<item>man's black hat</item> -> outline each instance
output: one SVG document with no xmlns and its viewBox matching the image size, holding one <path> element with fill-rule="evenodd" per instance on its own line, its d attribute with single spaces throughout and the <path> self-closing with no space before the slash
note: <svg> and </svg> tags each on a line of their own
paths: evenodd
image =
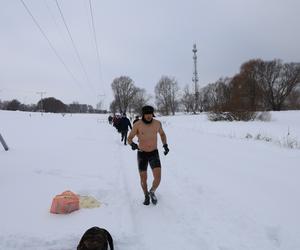
<svg viewBox="0 0 300 250">
<path fill-rule="evenodd" d="M 148 106 L 144 106 L 142 109 L 142 115 L 147 114 L 153 114 L 153 117 L 155 117 L 154 112 L 154 108 L 152 106 L 146 105 Z"/>
</svg>

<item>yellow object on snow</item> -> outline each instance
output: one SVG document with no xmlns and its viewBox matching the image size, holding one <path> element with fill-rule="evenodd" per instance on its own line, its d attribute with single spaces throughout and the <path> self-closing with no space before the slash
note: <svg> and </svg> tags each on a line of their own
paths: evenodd
<svg viewBox="0 0 300 250">
<path fill-rule="evenodd" d="M 93 208 L 100 207 L 101 203 L 93 197 L 91 196 L 79 196 L 79 204 L 80 208 Z"/>
</svg>

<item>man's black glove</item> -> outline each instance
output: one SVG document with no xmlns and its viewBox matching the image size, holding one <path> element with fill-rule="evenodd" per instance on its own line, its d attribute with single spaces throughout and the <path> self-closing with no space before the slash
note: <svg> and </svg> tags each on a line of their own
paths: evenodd
<svg viewBox="0 0 300 250">
<path fill-rule="evenodd" d="M 164 155 L 167 155 L 169 152 L 168 144 L 164 144 L 163 146 L 164 150 Z"/>
<path fill-rule="evenodd" d="M 138 149 L 138 145 L 135 143 L 133 142 L 129 145 L 131 145 L 132 150 L 137 150 Z"/>
</svg>

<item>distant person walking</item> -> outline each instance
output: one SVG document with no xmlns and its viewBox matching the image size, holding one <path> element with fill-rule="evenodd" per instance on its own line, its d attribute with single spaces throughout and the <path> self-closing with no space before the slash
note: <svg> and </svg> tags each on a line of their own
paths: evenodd
<svg viewBox="0 0 300 250">
<path fill-rule="evenodd" d="M 119 124 L 121 135 L 121 141 L 124 141 L 124 145 L 127 145 L 127 136 L 129 128 L 132 129 L 131 123 L 130 122 L 126 115 L 126 113 L 123 113 L 122 118 L 120 120 L 120 124 Z"/>
<path fill-rule="evenodd" d="M 108 120 L 109 124 L 112 124 L 113 120 L 113 117 L 110 115 L 109 114 Z"/>
<path fill-rule="evenodd" d="M 131 146 L 132 150 L 138 149 L 137 156 L 141 185 L 145 196 L 144 205 L 150 205 L 150 199 L 153 204 L 157 204 L 157 197 L 155 196 L 155 192 L 159 185 L 161 180 L 161 164 L 157 147 L 157 134 L 159 134 L 164 148 L 164 154 L 167 155 L 169 151 L 167 143 L 167 139 L 165 134 L 163 130 L 161 122 L 155 119 L 153 119 L 154 115 L 154 108 L 151 106 L 144 106 L 142 109 L 142 119 L 134 123 L 133 127 L 128 137 L 128 142 Z M 151 187 L 149 191 L 147 185 L 147 170 L 148 164 L 150 164 L 152 171 L 154 179 Z M 134 143 L 133 139 L 136 135 L 138 138 L 138 144 Z"/>
<path fill-rule="evenodd" d="M 117 130 L 120 134 L 121 131 L 120 130 L 120 125 L 121 117 L 119 115 L 115 115 L 113 118 L 113 125 Z"/>
</svg>

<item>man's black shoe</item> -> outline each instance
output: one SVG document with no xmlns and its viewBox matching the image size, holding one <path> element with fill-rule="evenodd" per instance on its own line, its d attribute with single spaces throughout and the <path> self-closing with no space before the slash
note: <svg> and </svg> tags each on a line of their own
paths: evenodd
<svg viewBox="0 0 300 250">
<path fill-rule="evenodd" d="M 156 197 L 154 192 L 152 191 L 149 192 L 149 193 L 151 200 L 151 201 L 155 206 L 157 203 L 157 197 Z"/>
<path fill-rule="evenodd" d="M 150 203 L 150 198 L 149 194 L 146 194 L 145 197 L 145 199 L 143 203 L 145 205 L 149 205 Z"/>
</svg>

